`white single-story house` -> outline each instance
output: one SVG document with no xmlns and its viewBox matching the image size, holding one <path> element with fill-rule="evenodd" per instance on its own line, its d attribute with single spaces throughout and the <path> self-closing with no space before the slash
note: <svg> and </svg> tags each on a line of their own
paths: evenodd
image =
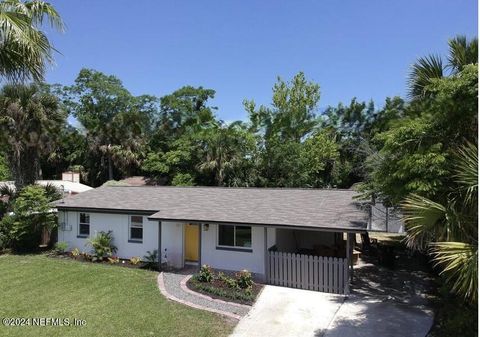
<svg viewBox="0 0 480 337">
<path fill-rule="evenodd" d="M 366 231 L 368 215 L 364 204 L 354 199 L 356 193 L 352 190 L 325 189 L 249 188 L 128 186 L 105 186 L 56 202 L 59 216 L 58 240 L 67 242 L 70 249 L 89 250 L 86 246 L 87 239 L 100 231 L 113 231 L 114 243 L 118 248 L 117 254 L 120 258 L 143 257 L 147 251 L 161 251 L 161 264 L 181 269 L 187 264 L 207 264 L 215 268 L 230 271 L 249 270 L 263 281 L 273 284 L 338 293 L 348 293 L 352 267 L 352 235 Z"/>
</svg>

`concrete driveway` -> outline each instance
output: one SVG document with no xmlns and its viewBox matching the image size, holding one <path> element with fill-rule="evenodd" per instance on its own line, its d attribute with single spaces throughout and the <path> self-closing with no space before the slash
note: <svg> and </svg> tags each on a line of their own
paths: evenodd
<svg viewBox="0 0 480 337">
<path fill-rule="evenodd" d="M 385 301 L 375 298 L 370 298 L 355 296 L 350 296 L 344 303 L 338 311 L 322 337 L 425 337 L 433 323 L 433 314 L 427 310 L 393 301 Z"/>
<path fill-rule="evenodd" d="M 300 337 L 321 336 L 324 329 L 328 327 L 338 309 L 344 301 L 344 297 L 342 296 L 311 291 L 266 285 L 250 312 L 243 318 L 242 318 L 231 336 L 240 337 L 273 337 L 292 336 Z"/>
<path fill-rule="evenodd" d="M 311 291 L 266 285 L 251 311 L 239 322 L 231 336 L 238 337 L 304 337 L 394 337 L 424 337 L 432 325 L 432 315 L 418 308 L 392 301 L 383 301 L 379 299 L 357 296 L 352 296 L 346 299 L 342 296 Z"/>
</svg>

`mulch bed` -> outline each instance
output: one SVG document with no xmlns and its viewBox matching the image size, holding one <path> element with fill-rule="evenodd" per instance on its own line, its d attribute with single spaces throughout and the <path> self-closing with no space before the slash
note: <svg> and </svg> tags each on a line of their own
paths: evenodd
<svg viewBox="0 0 480 337">
<path fill-rule="evenodd" d="M 137 264 L 133 264 L 127 259 L 119 259 L 119 263 L 113 263 L 109 261 L 108 260 L 108 259 L 101 261 L 93 261 L 89 258 L 82 255 L 77 256 L 73 256 L 69 253 L 59 254 L 55 253 L 48 254 L 48 256 L 52 258 L 67 259 L 73 260 L 81 262 L 90 263 L 103 264 L 123 267 L 139 269 L 139 268 L 144 269 L 148 269 L 145 265 L 145 263 L 141 262 Z"/>
<path fill-rule="evenodd" d="M 206 295 L 216 299 L 248 305 L 253 305 L 258 295 L 263 288 L 263 284 L 253 283 L 250 293 L 245 289 L 234 288 L 230 287 L 221 280 L 215 277 L 211 282 L 200 282 L 194 276 L 188 280 L 187 287 L 192 290 Z"/>
</svg>

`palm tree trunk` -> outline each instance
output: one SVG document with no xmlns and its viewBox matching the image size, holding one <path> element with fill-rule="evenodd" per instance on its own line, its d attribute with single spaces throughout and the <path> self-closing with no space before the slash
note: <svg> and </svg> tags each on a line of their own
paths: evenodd
<svg viewBox="0 0 480 337">
<path fill-rule="evenodd" d="M 110 155 L 108 155 L 108 180 L 113 180 L 113 166 L 112 159 Z"/>
<path fill-rule="evenodd" d="M 37 175 L 38 162 L 34 158 L 29 149 L 28 149 L 22 153 L 17 153 L 13 155 L 12 160 L 13 165 L 12 170 L 14 177 L 16 190 L 19 191 L 24 187 L 35 183 Z"/>
</svg>

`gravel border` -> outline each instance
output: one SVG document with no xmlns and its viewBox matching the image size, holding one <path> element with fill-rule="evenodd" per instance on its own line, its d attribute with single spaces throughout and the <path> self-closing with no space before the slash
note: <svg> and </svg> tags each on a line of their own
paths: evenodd
<svg viewBox="0 0 480 337">
<path fill-rule="evenodd" d="M 160 292 L 169 299 L 197 309 L 205 310 L 239 320 L 248 313 L 251 308 L 250 306 L 213 299 L 208 296 L 191 291 L 185 291 L 182 286 L 182 282 L 186 288 L 186 281 L 193 275 L 188 275 L 164 272 L 160 272 L 158 276 L 157 281 Z"/>
</svg>

